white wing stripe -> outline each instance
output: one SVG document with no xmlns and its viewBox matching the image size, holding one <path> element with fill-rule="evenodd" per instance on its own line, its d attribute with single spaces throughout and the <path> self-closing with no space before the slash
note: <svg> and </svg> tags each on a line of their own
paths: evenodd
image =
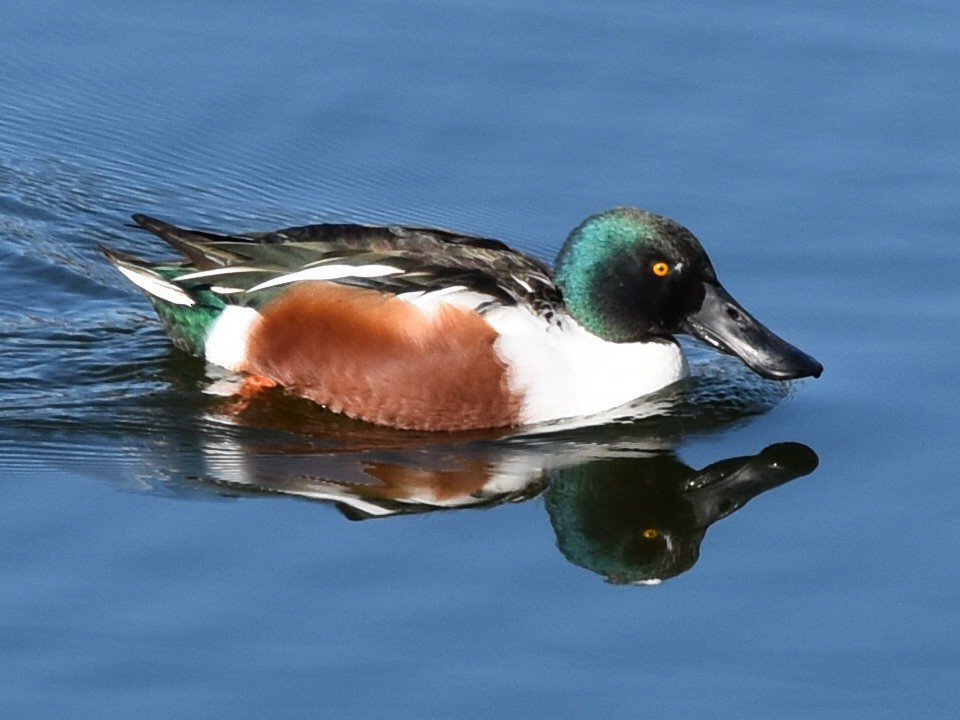
<svg viewBox="0 0 960 720">
<path fill-rule="evenodd" d="M 254 292 L 264 289 L 294 282 L 309 280 L 333 280 L 350 277 L 361 277 L 366 278 L 379 277 L 401 273 L 404 271 L 391 266 L 374 264 L 357 266 L 341 264 L 330 264 L 312 267 L 276 277 L 259 284 L 249 289 L 248 292 Z"/>
<path fill-rule="evenodd" d="M 138 287 L 148 294 L 178 305 L 191 306 L 196 303 L 189 295 L 180 288 L 151 272 L 137 269 L 123 265 L 117 263 L 116 268 Z"/>
<path fill-rule="evenodd" d="M 264 272 L 264 269 L 253 267 L 223 267 L 190 273 L 176 277 L 177 282 L 189 281 L 222 275 L 233 274 L 245 272 Z"/>
</svg>

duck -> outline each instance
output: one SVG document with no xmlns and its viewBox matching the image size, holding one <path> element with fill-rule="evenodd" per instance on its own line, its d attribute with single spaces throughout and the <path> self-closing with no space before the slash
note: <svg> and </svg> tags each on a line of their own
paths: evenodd
<svg viewBox="0 0 960 720">
<path fill-rule="evenodd" d="M 760 377 L 780 381 L 820 376 L 823 365 L 761 324 L 723 288 L 704 249 L 692 232 L 672 219 L 630 206 L 620 206 L 589 216 L 569 233 L 552 267 L 496 239 L 446 229 L 408 225 L 314 224 L 263 232 L 232 234 L 183 228 L 143 214 L 132 215 L 135 226 L 157 235 L 183 257 L 155 263 L 103 245 L 103 255 L 149 299 L 174 345 L 235 377 L 230 392 L 252 398 L 274 386 L 331 410 L 373 424 L 420 431 L 459 431 L 530 426 L 598 416 L 683 380 L 690 368 L 676 336 L 689 334 L 722 353 L 735 356 Z"/>
</svg>

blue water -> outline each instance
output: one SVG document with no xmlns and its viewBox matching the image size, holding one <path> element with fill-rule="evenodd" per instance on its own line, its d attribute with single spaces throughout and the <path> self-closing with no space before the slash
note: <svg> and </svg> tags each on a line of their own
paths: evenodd
<svg viewBox="0 0 960 720">
<path fill-rule="evenodd" d="M 0 717 L 399 717 L 954 718 L 960 699 L 958 419 L 960 151 L 960 10 L 937 3 L 812 4 L 574 3 L 167 3 L 158 8 L 101 0 L 79 4 L 10 0 L 0 12 L 0 451 Z M 165 252 L 150 236 L 125 227 L 131 212 L 147 212 L 179 223 L 235 231 L 332 220 L 437 224 L 499 237 L 549 261 L 570 229 L 592 212 L 625 202 L 677 218 L 700 236 L 728 290 L 770 327 L 824 362 L 824 377 L 785 388 L 753 379 L 736 364 L 694 347 L 695 378 L 644 420 L 533 438 L 435 438 L 371 430 L 277 395 L 238 415 L 207 394 L 204 365 L 171 348 L 146 302 L 96 252 L 98 243 L 157 258 Z M 668 534 L 679 551 L 668 563 L 658 542 Z M 496 491 L 473 492 L 492 476 L 505 479 Z M 659 575 L 668 578 L 658 586 L 630 584 Z"/>
</svg>

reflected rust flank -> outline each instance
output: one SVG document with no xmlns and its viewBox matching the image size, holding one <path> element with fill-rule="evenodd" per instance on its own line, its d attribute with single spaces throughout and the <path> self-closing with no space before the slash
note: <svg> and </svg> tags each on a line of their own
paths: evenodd
<svg viewBox="0 0 960 720">
<path fill-rule="evenodd" d="M 407 302 L 377 291 L 322 282 L 306 282 L 295 285 L 263 308 L 249 339 L 246 371 L 271 378 L 292 392 L 352 417 L 397 428 L 431 430 L 459 430 L 517 425 L 523 399 L 509 390 L 506 367 L 493 348 L 498 334 L 476 312 L 444 305 L 431 315 Z"/>
<path fill-rule="evenodd" d="M 476 461 L 463 461 L 457 468 L 443 470 L 380 462 L 374 462 L 363 465 L 365 472 L 372 477 L 378 479 L 383 484 L 358 488 L 358 493 L 397 500 L 406 500 L 414 498 L 425 498 L 438 503 L 454 501 L 458 499 L 479 495 L 490 481 L 494 470 L 488 462 Z"/>
</svg>

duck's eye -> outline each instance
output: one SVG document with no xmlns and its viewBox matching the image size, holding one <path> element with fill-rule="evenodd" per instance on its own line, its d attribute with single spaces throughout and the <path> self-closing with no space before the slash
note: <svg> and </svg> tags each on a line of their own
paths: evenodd
<svg viewBox="0 0 960 720">
<path fill-rule="evenodd" d="M 654 275 L 660 277 L 664 277 L 669 274 L 670 270 L 670 265 L 666 262 L 662 261 L 658 261 L 653 264 L 651 268 Z"/>
<path fill-rule="evenodd" d="M 653 539 L 658 538 L 660 534 L 658 530 L 654 528 L 648 528 L 642 531 L 642 536 L 647 539 Z"/>
</svg>

